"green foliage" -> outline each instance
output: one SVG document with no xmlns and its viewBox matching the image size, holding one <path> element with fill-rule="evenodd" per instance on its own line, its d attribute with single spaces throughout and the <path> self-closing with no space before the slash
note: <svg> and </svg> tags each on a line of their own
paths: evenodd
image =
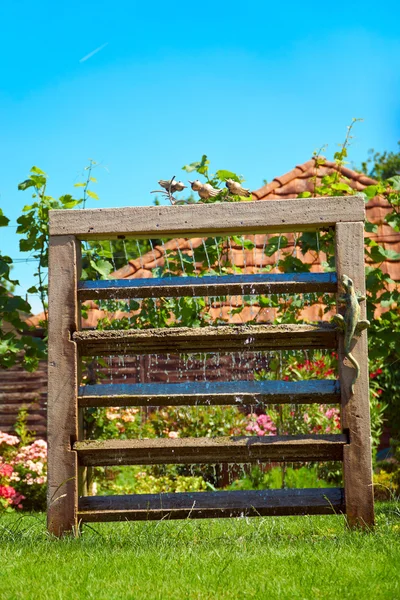
<svg viewBox="0 0 400 600">
<path fill-rule="evenodd" d="M 376 152 L 372 149 L 370 150 L 368 159 L 362 163 L 361 168 L 362 172 L 371 177 L 383 181 L 387 180 L 394 176 L 398 175 L 400 171 L 400 141 L 398 142 L 399 148 L 398 152 L 389 151 L 391 152 L 386 151 L 382 153 Z"/>
<path fill-rule="evenodd" d="M 17 186 L 20 191 L 31 189 L 34 202 L 23 207 L 23 214 L 17 220 L 18 226 L 17 231 L 22 237 L 19 243 L 21 252 L 29 252 L 31 257 L 37 261 L 37 269 L 34 275 L 37 279 L 37 285 L 31 287 L 28 292 L 32 294 L 38 294 L 42 304 L 44 315 L 44 325 L 47 326 L 47 300 L 48 288 L 47 279 L 49 236 L 49 211 L 56 209 L 72 209 L 80 205 L 84 207 L 88 197 L 97 199 L 97 195 L 88 189 L 89 183 L 97 181 L 90 175 L 95 162 L 89 161 L 87 180 L 81 183 L 74 184 L 78 187 L 83 187 L 83 198 L 75 199 L 69 194 L 61 196 L 57 199 L 47 194 L 47 174 L 36 166 L 32 167 L 29 178 Z M 97 268 L 104 269 L 104 264 Z"/>
<path fill-rule="evenodd" d="M 30 306 L 22 297 L 9 293 L 19 282 L 11 277 L 12 260 L 9 256 L 3 255 L 0 250 L 0 368 L 8 368 L 18 363 L 27 370 L 31 371 L 35 370 L 40 359 L 45 357 L 45 345 L 42 340 L 33 337 L 28 334 L 29 329 L 24 322 L 24 316 L 28 316 L 31 310 Z M 0 208 L 0 228 L 8 225 L 9 221 Z"/>
<path fill-rule="evenodd" d="M 300 467 L 288 467 L 284 469 L 277 467 L 273 467 L 263 471 L 258 465 L 251 468 L 246 476 L 233 482 L 228 488 L 231 490 L 276 489 L 289 488 L 301 489 L 306 488 L 328 488 L 337 485 L 335 482 L 326 481 L 320 478 L 320 474 L 317 467 L 308 465 Z"/>
<path fill-rule="evenodd" d="M 208 490 L 207 485 L 202 476 L 186 475 L 179 474 L 179 468 L 175 466 L 169 465 L 167 466 L 130 467 L 118 468 L 97 468 L 95 474 L 96 482 L 95 486 L 96 490 L 96 494 L 100 493 L 105 495 L 110 494 L 150 494 L 180 492 L 199 492 Z"/>
<path fill-rule="evenodd" d="M 19 409 L 16 423 L 14 429 L 19 438 L 22 445 L 25 446 L 29 444 L 34 440 L 34 436 L 32 434 L 29 430 L 27 424 L 28 410 L 25 404 Z"/>
<path fill-rule="evenodd" d="M 391 453 L 385 458 L 377 463 L 377 468 L 374 477 L 374 485 L 375 497 L 381 500 L 387 500 L 400 499 L 400 439 L 391 439 Z"/>
</svg>

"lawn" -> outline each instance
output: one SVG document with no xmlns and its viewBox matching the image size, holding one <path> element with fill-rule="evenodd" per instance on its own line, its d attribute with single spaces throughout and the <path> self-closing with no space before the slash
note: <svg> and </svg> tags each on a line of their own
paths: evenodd
<svg viewBox="0 0 400 600">
<path fill-rule="evenodd" d="M 346 531 L 342 516 L 237 519 L 233 520 L 174 521 L 110 524 L 84 526 L 81 538 L 52 539 L 46 534 L 44 514 L 23 515 L 7 514 L 0 517 L 0 598 L 5 600 L 42 598 L 49 599 L 175 599 L 287 599 L 400 599 L 400 506 L 393 503 L 377 505 L 377 527 L 373 533 L 353 532 Z"/>
</svg>

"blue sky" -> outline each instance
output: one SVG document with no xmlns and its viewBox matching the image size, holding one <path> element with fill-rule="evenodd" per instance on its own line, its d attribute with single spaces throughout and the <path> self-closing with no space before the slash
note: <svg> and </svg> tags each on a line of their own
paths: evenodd
<svg viewBox="0 0 400 600">
<path fill-rule="evenodd" d="M 399 2 L 304 3 L 236 2 L 169 3 L 128 1 L 55 3 L 19 1 L 1 3 L 0 152 L 0 207 L 14 222 L 24 205 L 31 200 L 28 192 L 17 192 L 17 184 L 27 177 L 31 165 L 37 165 L 50 175 L 48 192 L 54 196 L 74 192 L 73 184 L 80 180 L 89 157 L 100 163 L 95 173 L 100 201 L 92 206 L 150 205 L 157 180 L 175 175 L 184 177 L 181 166 L 208 154 L 213 169 L 230 169 L 245 176 L 247 184 L 252 190 L 310 158 L 313 151 L 327 144 L 326 156 L 331 157 L 353 116 L 365 119 L 356 128 L 349 159 L 357 166 L 366 156 L 369 148 L 395 150 L 400 136 L 400 39 L 398 34 Z M 0 248 L 15 258 L 20 257 L 15 228 L 0 229 Z M 15 265 L 14 274 L 21 281 L 21 294 L 33 283 L 32 263 Z M 39 310 L 39 303 L 30 296 L 33 308 Z"/>
</svg>

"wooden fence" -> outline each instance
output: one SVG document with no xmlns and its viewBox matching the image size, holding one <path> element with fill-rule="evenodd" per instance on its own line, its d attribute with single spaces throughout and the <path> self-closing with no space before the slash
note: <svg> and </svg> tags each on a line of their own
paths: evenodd
<svg viewBox="0 0 400 600">
<path fill-rule="evenodd" d="M 354 343 L 352 352 L 361 367 L 352 395 L 350 388 L 355 369 L 344 361 L 343 337 L 331 323 L 283 325 L 254 325 L 115 331 L 80 331 L 80 302 L 86 299 L 209 295 L 230 294 L 257 293 L 338 292 L 338 282 L 344 274 L 352 279 L 357 291 L 365 292 L 363 230 L 364 198 L 355 196 L 254 202 L 66 211 L 50 211 L 48 432 L 49 452 L 48 527 L 56 536 L 77 527 L 80 522 L 140 519 L 224 517 L 239 515 L 276 515 L 346 513 L 349 526 L 372 526 L 374 521 L 369 416 L 367 343 L 365 331 Z M 147 280 L 80 281 L 81 240 L 191 236 L 209 236 L 314 230 L 335 227 L 336 273 L 273 274 L 214 277 Z M 337 403 L 341 405 L 342 433 L 330 435 L 113 440 L 83 440 L 82 413 L 85 407 L 214 404 L 234 404 L 238 395 L 263 403 Z M 339 381 L 246 381 L 197 383 L 80 385 L 80 362 L 82 356 L 194 352 L 290 349 L 295 348 L 337 348 L 339 355 Z M 344 488 L 183 493 L 96 497 L 86 495 L 87 469 L 93 466 L 161 464 L 254 463 L 268 460 L 285 462 L 343 460 Z M 362 319 L 366 308 L 361 304 Z"/>
</svg>

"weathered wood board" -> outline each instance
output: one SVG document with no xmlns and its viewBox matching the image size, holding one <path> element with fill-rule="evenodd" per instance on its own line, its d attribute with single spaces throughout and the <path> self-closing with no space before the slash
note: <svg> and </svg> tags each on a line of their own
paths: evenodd
<svg viewBox="0 0 400 600">
<path fill-rule="evenodd" d="M 199 518 L 220 518 L 246 516 L 246 517 L 315 514 L 340 514 L 345 511 L 344 490 L 340 488 L 296 489 L 243 491 L 231 491 L 149 494 L 114 496 L 79 497 L 78 518 L 84 522 L 174 519 Z"/>
<path fill-rule="evenodd" d="M 78 396 L 79 407 L 122 406 L 171 406 L 194 405 L 232 405 L 241 406 L 277 404 L 305 404 L 316 403 L 323 404 L 338 403 L 340 399 L 340 385 L 338 380 L 324 380 L 282 381 L 267 380 L 263 381 L 242 381 L 192 382 L 161 384 L 156 383 L 144 384 L 100 384 L 80 386 Z"/>
<path fill-rule="evenodd" d="M 161 354 L 186 352 L 234 352 L 264 350 L 306 348 L 335 348 L 337 344 L 337 327 L 327 323 L 321 323 L 316 325 L 305 324 L 263 325 L 235 325 L 195 328 L 180 327 L 140 330 L 134 330 L 80 331 L 73 334 L 73 339 L 78 345 L 81 356 L 90 356 L 134 354 Z"/>
<path fill-rule="evenodd" d="M 281 462 L 342 460 L 344 446 L 349 442 L 345 434 L 329 435 L 311 435 L 281 436 L 248 436 L 209 438 L 187 438 L 177 439 L 163 438 L 122 440 L 118 439 L 106 440 L 90 440 L 75 442 L 74 447 L 78 455 L 79 464 L 85 466 L 135 465 L 160 464 L 202 464 L 225 463 L 252 463 L 262 461 L 277 461 Z"/>
<path fill-rule="evenodd" d="M 339 335 L 339 374 L 341 383 L 342 403 L 341 411 L 342 429 L 349 434 L 350 444 L 345 448 L 343 470 L 346 496 L 347 518 L 350 526 L 372 527 L 374 523 L 374 508 L 372 474 L 371 433 L 370 424 L 367 331 L 363 331 L 361 335 L 353 340 L 351 352 L 360 367 L 360 375 L 354 386 L 354 395 L 351 395 L 350 387 L 355 375 L 355 369 L 345 356 L 343 340 L 343 336 Z M 365 295 L 364 245 L 363 236 L 363 223 L 340 223 L 336 229 L 336 260 L 338 279 L 344 274 L 353 280 L 355 290 Z M 366 318 L 366 301 L 360 302 L 361 314 L 361 320 Z M 338 312 L 343 312 L 344 306 L 338 301 Z"/>
<path fill-rule="evenodd" d="M 185 235 L 196 236 L 275 232 L 314 230 L 331 226 L 339 222 L 363 221 L 365 216 L 364 198 L 360 196 L 308 198 L 232 203 L 200 204 L 180 206 L 127 207 L 123 208 L 75 210 L 58 210 L 50 211 L 50 235 L 55 236 L 71 234 L 81 239 L 112 239 L 124 237 L 147 238 L 172 237 Z"/>
<path fill-rule="evenodd" d="M 79 320 L 76 295 L 77 281 L 79 276 L 80 256 L 80 248 L 74 236 L 63 236 L 50 239 L 49 258 L 49 342 L 48 365 L 48 488 L 47 511 L 48 528 L 51 533 L 59 535 L 76 527 L 78 473 L 76 452 L 72 449 L 72 445 L 78 438 L 78 415 L 77 402 L 78 380 L 78 357 L 76 344 L 71 340 L 71 334 L 78 326 Z"/>
</svg>

